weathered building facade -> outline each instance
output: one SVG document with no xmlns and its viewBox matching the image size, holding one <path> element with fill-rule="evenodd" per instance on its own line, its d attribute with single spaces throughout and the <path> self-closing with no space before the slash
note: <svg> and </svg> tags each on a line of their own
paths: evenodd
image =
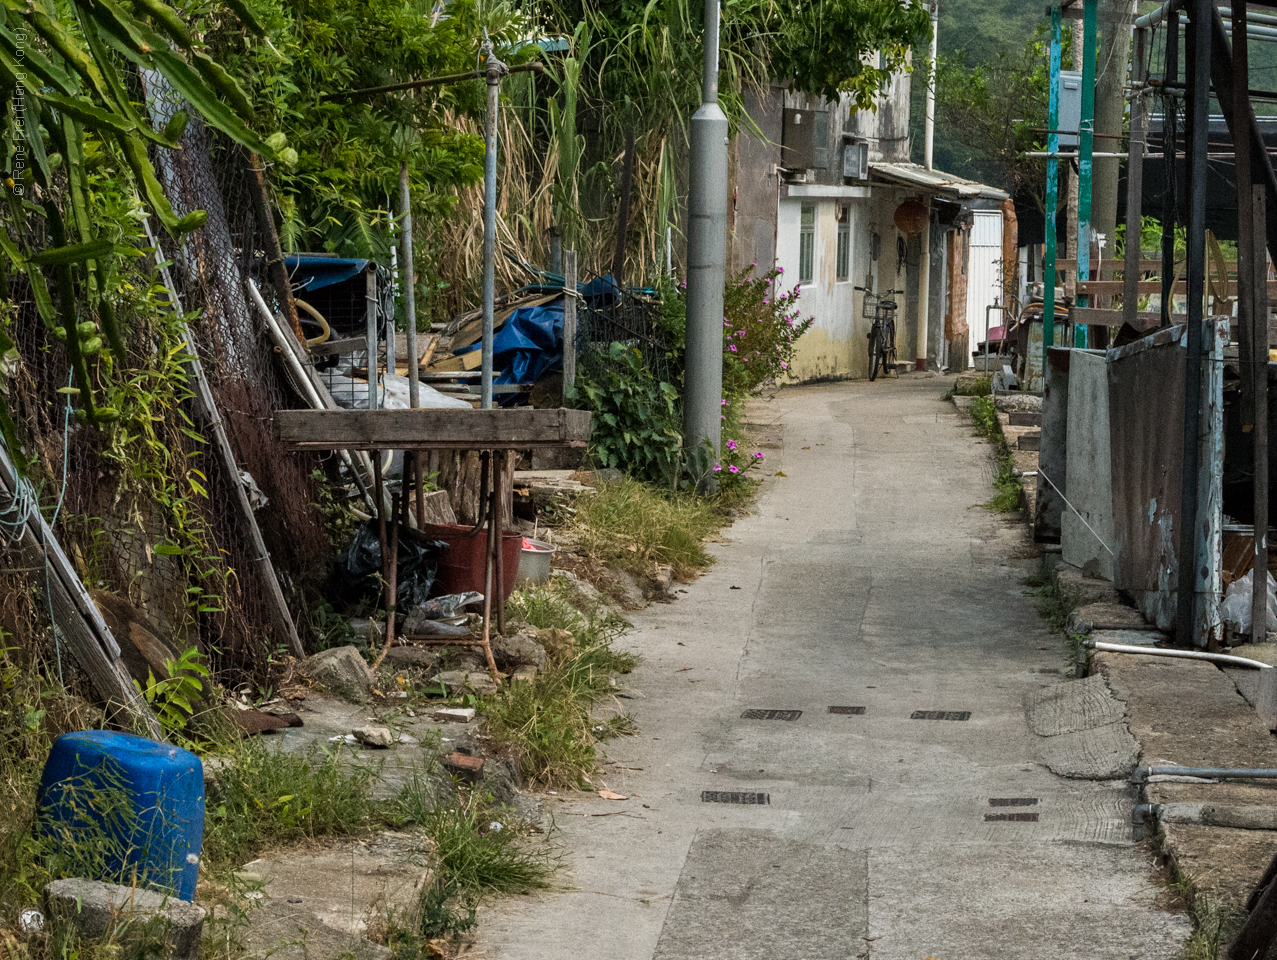
<svg viewBox="0 0 1277 960">
<path fill-rule="evenodd" d="M 733 145 L 733 185 L 730 212 L 730 263 L 737 271 L 751 264 L 781 267 L 785 287 L 801 286 L 800 309 L 816 321 L 797 346 L 792 372 L 797 379 L 865 377 L 869 371 L 868 338 L 873 312 L 865 306 L 865 291 L 892 297 L 897 303 L 897 361 L 915 369 L 936 369 L 969 356 L 968 345 L 983 339 L 986 306 L 1001 295 L 1004 192 L 911 164 L 909 128 L 910 75 L 899 73 L 877 99 L 876 110 L 855 110 L 847 96 L 832 104 L 773 85 L 764 95 L 746 93 L 746 108 L 757 129 L 742 128 Z"/>
</svg>

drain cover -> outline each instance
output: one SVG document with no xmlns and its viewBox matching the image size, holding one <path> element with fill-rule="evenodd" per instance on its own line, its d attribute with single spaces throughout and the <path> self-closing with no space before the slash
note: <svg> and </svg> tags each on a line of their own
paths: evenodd
<svg viewBox="0 0 1277 960">
<path fill-rule="evenodd" d="M 769 805 L 770 801 L 768 793 L 713 791 L 702 791 L 701 797 L 702 802 L 750 805 Z"/>
<path fill-rule="evenodd" d="M 862 706 L 828 706 L 828 713 L 842 715 L 864 715 L 866 712 L 866 707 Z"/>
<path fill-rule="evenodd" d="M 971 711 L 929 711 L 919 710 L 912 713 L 910 719 L 921 720 L 934 720 L 965 721 L 969 719 L 971 715 Z"/>
<path fill-rule="evenodd" d="M 1023 797 L 1014 797 L 1012 798 L 989 798 L 989 805 L 992 807 L 1010 807 L 1033 806 L 1038 804 L 1039 798 Z"/>
<path fill-rule="evenodd" d="M 802 710 L 782 710 L 748 709 L 741 714 L 742 719 L 761 720 L 772 720 L 793 721 L 798 719 L 802 714 Z"/>
<path fill-rule="evenodd" d="M 987 822 L 1039 822 L 1039 813 L 1004 813 L 1002 814 L 985 814 L 983 819 Z"/>
</svg>

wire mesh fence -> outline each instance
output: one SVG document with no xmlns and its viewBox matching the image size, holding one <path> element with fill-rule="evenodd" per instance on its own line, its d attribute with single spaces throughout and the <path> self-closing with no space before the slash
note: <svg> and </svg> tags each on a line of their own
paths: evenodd
<svg viewBox="0 0 1277 960">
<path fill-rule="evenodd" d="M 598 297 L 592 304 L 588 299 L 578 307 L 577 334 L 577 358 L 581 369 L 588 373 L 602 363 L 606 363 L 611 344 L 617 342 L 638 350 L 647 371 L 658 381 L 671 382 L 673 365 L 671 361 L 672 348 L 660 325 L 661 304 L 658 299 L 628 292 L 606 298 Z"/>
</svg>

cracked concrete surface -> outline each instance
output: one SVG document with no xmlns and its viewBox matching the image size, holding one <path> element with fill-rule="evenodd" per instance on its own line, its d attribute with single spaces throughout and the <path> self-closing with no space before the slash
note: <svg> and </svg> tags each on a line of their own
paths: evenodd
<svg viewBox="0 0 1277 960">
<path fill-rule="evenodd" d="M 908 376 L 893 380 L 786 389 L 773 401 L 751 405 L 751 420 L 783 424 L 784 446 L 768 455 L 767 479 L 754 514 L 738 521 L 715 551 L 719 561 L 679 602 L 642 611 L 626 643 L 646 659 L 627 681 L 640 698 L 626 701 L 642 733 L 607 745 L 612 762 L 601 780 L 631 799 L 550 798 L 565 849 L 564 889 L 535 897 L 506 899 L 480 911 L 480 952 L 493 960 L 653 960 L 869 958 L 891 960 L 1052 957 L 1125 960 L 1174 958 L 1192 928 L 1187 918 L 1159 908 L 1149 851 L 1131 838 L 1132 789 L 1124 782 L 1064 779 L 1046 770 L 1024 706 L 1034 694 L 1063 685 L 1064 645 L 1041 620 L 1022 580 L 1037 569 L 1022 525 L 981 509 L 992 493 L 990 451 L 941 398 L 948 384 L 938 378 Z M 766 803 L 705 803 L 705 791 L 766 794 Z M 742 720 L 746 709 L 802 710 L 796 720 Z M 968 720 L 911 719 L 918 712 L 971 713 Z M 830 706 L 864 706 L 863 714 L 829 714 Z"/>
</svg>

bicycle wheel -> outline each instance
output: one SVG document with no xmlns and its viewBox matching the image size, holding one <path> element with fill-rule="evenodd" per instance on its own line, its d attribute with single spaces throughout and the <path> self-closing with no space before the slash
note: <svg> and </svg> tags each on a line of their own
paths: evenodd
<svg viewBox="0 0 1277 960">
<path fill-rule="evenodd" d="M 880 362 L 882 358 L 882 349 L 879 331 L 874 331 L 870 334 L 869 343 L 870 373 L 869 378 L 871 382 L 876 379 L 879 369 Z"/>
</svg>

